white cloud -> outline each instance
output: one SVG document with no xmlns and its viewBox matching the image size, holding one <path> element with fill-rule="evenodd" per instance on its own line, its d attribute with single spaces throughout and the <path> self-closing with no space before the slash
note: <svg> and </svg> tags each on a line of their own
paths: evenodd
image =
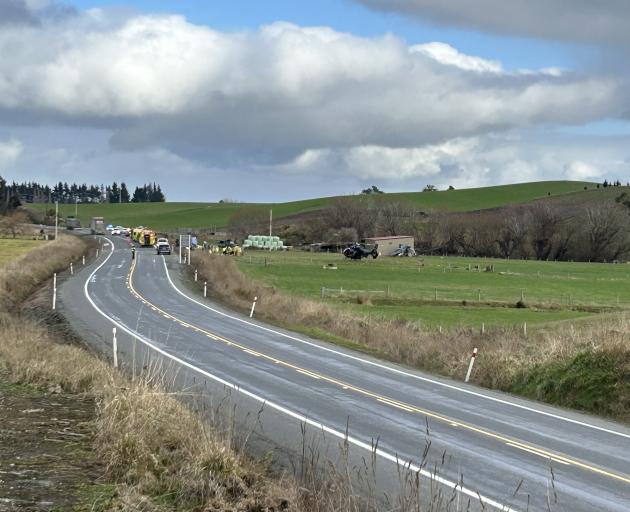
<svg viewBox="0 0 630 512">
<path fill-rule="evenodd" d="M 576 160 L 565 165 L 564 170 L 564 174 L 568 180 L 584 180 L 597 179 L 603 176 L 604 172 L 593 164 L 587 162 Z"/>
<path fill-rule="evenodd" d="M 502 70 L 501 62 L 484 59 L 479 57 L 471 56 L 461 53 L 456 49 L 446 43 L 436 42 L 414 45 L 409 48 L 411 53 L 420 53 L 428 56 L 443 64 L 448 65 L 455 66 L 461 69 L 470 71 L 500 73 Z"/>
<path fill-rule="evenodd" d="M 0 171 L 7 168 L 11 166 L 15 163 L 22 153 L 24 148 L 22 142 L 16 139 L 10 139 L 6 141 L 0 141 Z"/>
<path fill-rule="evenodd" d="M 303 27 L 277 22 L 254 32 L 228 33 L 190 24 L 180 16 L 144 15 L 118 18 L 106 10 L 95 10 L 39 26 L 8 28 L 0 34 L 0 120 L 22 116 L 35 123 L 41 121 L 110 127 L 114 130 L 113 145 L 124 150 L 163 145 L 173 152 L 218 158 L 273 163 L 285 161 L 310 149 L 374 146 L 412 148 L 495 131 L 541 124 L 577 124 L 618 115 L 622 109 L 619 102 L 620 85 L 614 78 L 533 72 L 527 75 L 503 73 L 499 63 L 463 54 L 446 44 L 434 43 L 409 47 L 393 36 L 364 38 L 322 27 Z"/>
</svg>

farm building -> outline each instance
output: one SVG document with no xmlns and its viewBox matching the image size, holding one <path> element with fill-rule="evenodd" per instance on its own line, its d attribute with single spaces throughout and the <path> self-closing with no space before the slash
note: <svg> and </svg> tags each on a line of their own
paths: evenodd
<svg viewBox="0 0 630 512">
<path fill-rule="evenodd" d="M 378 244 L 378 250 L 381 255 L 385 256 L 389 256 L 401 246 L 400 245 L 414 247 L 414 236 L 400 236 L 373 237 L 365 239 L 366 244 Z"/>
</svg>

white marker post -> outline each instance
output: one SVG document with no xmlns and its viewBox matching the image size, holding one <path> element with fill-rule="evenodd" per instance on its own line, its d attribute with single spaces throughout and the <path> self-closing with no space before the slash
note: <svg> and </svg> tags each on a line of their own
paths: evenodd
<svg viewBox="0 0 630 512">
<path fill-rule="evenodd" d="M 207 282 L 208 281 L 204 282 L 204 290 L 203 292 L 204 298 L 207 297 Z"/>
<path fill-rule="evenodd" d="M 114 368 L 118 368 L 117 346 L 116 328 L 115 326 L 113 329 L 113 362 Z"/>
<path fill-rule="evenodd" d="M 469 365 L 467 373 L 465 379 L 466 384 L 469 380 L 478 351 L 478 349 L 474 348 Z"/>
<path fill-rule="evenodd" d="M 97 247 L 96 252 L 96 257 L 98 260 L 99 254 L 99 250 Z"/>
<path fill-rule="evenodd" d="M 73 262 L 70 262 L 70 272 L 72 276 L 74 274 L 73 269 Z"/>
<path fill-rule="evenodd" d="M 198 273 L 197 269 L 195 269 L 194 276 L 194 281 L 197 282 L 198 280 Z"/>
<path fill-rule="evenodd" d="M 85 255 L 83 255 L 82 258 L 82 265 L 85 265 Z"/>
<path fill-rule="evenodd" d="M 56 310 L 56 304 L 57 284 L 57 277 L 55 272 L 53 275 L 53 291 L 52 306 L 52 310 Z"/>
<path fill-rule="evenodd" d="M 249 317 L 252 318 L 255 310 L 256 303 L 258 298 L 256 297 L 255 297 L 253 302 L 252 305 Z"/>
</svg>

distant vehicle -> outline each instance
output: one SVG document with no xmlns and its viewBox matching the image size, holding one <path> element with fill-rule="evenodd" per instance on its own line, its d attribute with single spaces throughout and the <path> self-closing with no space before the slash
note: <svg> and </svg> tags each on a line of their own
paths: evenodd
<svg viewBox="0 0 630 512">
<path fill-rule="evenodd" d="M 106 226 L 106 230 L 111 233 L 113 231 L 114 227 L 112 224 L 110 224 Z"/>
<path fill-rule="evenodd" d="M 371 251 L 364 246 L 358 243 L 354 243 L 343 250 L 343 255 L 347 258 L 357 260 L 364 258 L 368 258 L 370 255 L 375 260 L 378 256 L 378 243 Z"/>
<path fill-rule="evenodd" d="M 92 235 L 93 234 L 105 234 L 106 230 L 103 217 L 93 217 L 91 220 L 90 227 Z"/>
<path fill-rule="evenodd" d="M 163 254 L 171 255 L 171 248 L 168 239 L 164 238 L 159 238 L 156 243 L 155 245 L 156 249 L 158 255 Z"/>
<path fill-rule="evenodd" d="M 79 219 L 75 218 L 76 217 L 68 216 L 66 220 L 66 227 L 69 231 L 70 230 L 81 228 L 81 224 Z"/>
<path fill-rule="evenodd" d="M 111 232 L 112 235 L 118 235 L 120 236 L 125 234 L 126 230 L 127 229 L 122 226 L 117 226 L 113 228 Z"/>
</svg>

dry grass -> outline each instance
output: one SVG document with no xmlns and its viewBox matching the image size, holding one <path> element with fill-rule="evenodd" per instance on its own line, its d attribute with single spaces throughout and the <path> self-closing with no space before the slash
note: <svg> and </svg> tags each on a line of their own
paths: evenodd
<svg viewBox="0 0 630 512">
<path fill-rule="evenodd" d="M 0 308 L 9 309 L 19 304 L 29 296 L 44 281 L 51 278 L 53 273 L 67 270 L 71 261 L 76 262 L 87 249 L 87 243 L 77 237 L 61 235 L 59 239 L 42 245 L 16 259 L 0 270 Z"/>
<path fill-rule="evenodd" d="M 526 337 L 520 329 L 498 330 L 482 335 L 469 329 L 439 333 L 423 330 L 419 324 L 403 320 L 375 320 L 335 309 L 329 305 L 293 296 L 288 296 L 252 280 L 243 274 L 231 258 L 203 253 L 196 257 L 200 280 L 209 282 L 216 297 L 246 312 L 254 296 L 258 297 L 257 316 L 276 324 L 317 334 L 349 341 L 369 352 L 397 362 L 457 379 L 463 379 L 473 347 L 480 349 L 473 377 L 474 382 L 485 387 L 515 392 L 530 397 L 613 417 L 630 422 L 630 348 L 627 342 L 630 336 L 630 319 L 627 314 L 621 314 L 575 328 L 571 326 L 537 331 Z M 577 386 L 574 393 L 562 393 L 562 386 L 570 386 L 565 370 L 574 366 L 572 361 L 586 354 L 608 367 L 602 369 L 605 383 L 588 382 L 589 367 L 584 368 L 586 379 L 574 375 Z M 541 376 L 548 373 L 547 382 Z"/>
</svg>

